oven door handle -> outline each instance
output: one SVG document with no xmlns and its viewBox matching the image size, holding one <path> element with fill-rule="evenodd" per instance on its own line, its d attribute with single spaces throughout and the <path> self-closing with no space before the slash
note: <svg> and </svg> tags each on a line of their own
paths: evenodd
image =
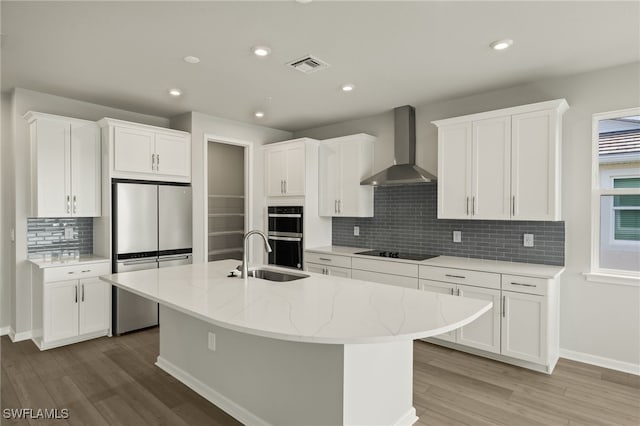
<svg viewBox="0 0 640 426">
<path fill-rule="evenodd" d="M 274 213 L 270 213 L 269 212 L 268 217 L 281 218 L 300 218 L 303 216 L 300 214 L 284 214 Z"/>
<path fill-rule="evenodd" d="M 269 236 L 268 239 L 278 241 L 283 241 L 298 242 L 302 241 L 302 238 L 292 237 L 285 237 Z"/>
</svg>

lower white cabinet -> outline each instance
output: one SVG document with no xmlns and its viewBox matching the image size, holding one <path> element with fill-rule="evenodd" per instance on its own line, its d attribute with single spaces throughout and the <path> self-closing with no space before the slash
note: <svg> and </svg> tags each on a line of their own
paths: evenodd
<svg viewBox="0 0 640 426">
<path fill-rule="evenodd" d="M 509 291 L 503 291 L 502 332 L 502 354 L 535 363 L 544 364 L 547 359 L 547 340 L 548 305 L 545 296 L 520 293 Z"/>
<path fill-rule="evenodd" d="M 418 278 L 377 272 L 352 269 L 351 277 L 354 279 L 358 279 L 368 281 L 397 286 L 415 289 L 418 289 Z"/>
<path fill-rule="evenodd" d="M 351 278 L 351 268 L 346 268 L 333 266 L 329 266 L 320 264 L 312 263 L 307 263 L 306 270 L 310 272 L 319 273 L 324 275 L 335 276 L 345 278 Z"/>
<path fill-rule="evenodd" d="M 100 280 L 97 276 L 109 273 L 109 263 L 90 265 L 50 268 L 50 270 L 34 267 L 34 286 L 32 311 L 33 329 L 33 341 L 42 350 L 110 334 L 110 310 L 111 304 L 110 285 Z M 60 280 L 64 278 L 73 278 Z"/>
</svg>

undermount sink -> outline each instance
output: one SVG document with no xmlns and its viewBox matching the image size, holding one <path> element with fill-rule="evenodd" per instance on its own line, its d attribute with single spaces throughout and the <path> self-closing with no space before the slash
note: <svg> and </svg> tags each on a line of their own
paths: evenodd
<svg viewBox="0 0 640 426">
<path fill-rule="evenodd" d="M 248 276 L 250 277 L 279 282 L 287 282 L 309 277 L 309 275 L 295 273 L 274 271 L 265 269 L 257 269 L 248 271 Z"/>
</svg>

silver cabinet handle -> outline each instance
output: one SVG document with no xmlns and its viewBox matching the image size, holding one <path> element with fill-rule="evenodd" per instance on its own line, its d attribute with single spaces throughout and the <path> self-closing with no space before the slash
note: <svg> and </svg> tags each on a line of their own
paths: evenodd
<svg viewBox="0 0 640 426">
<path fill-rule="evenodd" d="M 454 295 L 454 290 L 455 292 L 454 288 L 449 289 L 451 290 L 451 295 Z"/>
<path fill-rule="evenodd" d="M 288 192 L 287 189 L 287 180 L 285 180 L 284 183 L 284 193 L 286 194 Z"/>
<path fill-rule="evenodd" d="M 70 274 L 75 274 L 75 272 L 73 271 L 71 271 L 66 273 Z"/>
<path fill-rule="evenodd" d="M 341 200 L 338 200 L 338 213 L 341 213 Z"/>
<path fill-rule="evenodd" d="M 502 300 L 502 316 L 503 318 L 506 317 L 506 296 L 503 295 Z"/>
<path fill-rule="evenodd" d="M 152 170 L 155 170 L 155 154 L 152 154 Z"/>
<path fill-rule="evenodd" d="M 337 213 L 338 211 L 337 204 L 337 200 L 338 199 L 334 200 L 334 213 Z"/>
<path fill-rule="evenodd" d="M 81 300 L 83 303 L 85 300 L 85 285 L 83 284 L 81 285 L 82 289 L 82 293 Z"/>
<path fill-rule="evenodd" d="M 79 286 L 75 285 L 75 303 L 78 303 L 78 287 Z"/>
<path fill-rule="evenodd" d="M 83 270 L 80 272 L 85 273 L 91 272 L 91 270 Z"/>
<path fill-rule="evenodd" d="M 325 268 L 323 268 L 323 274 L 328 275 L 328 270 L 325 266 Z"/>
<path fill-rule="evenodd" d="M 512 216 L 515 216 L 515 196 L 516 195 L 512 196 Z"/>
<path fill-rule="evenodd" d="M 329 261 L 329 262 L 333 260 L 329 258 L 327 258 L 320 257 L 317 259 L 325 261 Z"/>
<path fill-rule="evenodd" d="M 537 285 L 533 284 L 522 283 L 514 282 L 510 282 L 511 285 L 521 286 L 528 287 L 537 287 Z"/>
<path fill-rule="evenodd" d="M 66 197 L 66 211 L 67 213 L 71 213 L 71 204 L 70 197 L 68 194 Z"/>
<path fill-rule="evenodd" d="M 285 193 L 284 192 L 284 180 L 281 180 L 281 194 Z"/>
<path fill-rule="evenodd" d="M 461 296 L 462 294 L 460 289 L 458 287 L 457 292 L 457 296 Z"/>
<path fill-rule="evenodd" d="M 156 171 L 160 170 L 159 169 L 160 158 L 159 154 L 156 154 Z"/>
<path fill-rule="evenodd" d="M 75 214 L 77 210 L 77 198 L 75 194 L 73 197 L 73 213 Z"/>
<path fill-rule="evenodd" d="M 466 277 L 464 276 L 459 275 L 445 274 L 446 277 L 449 277 L 462 279 L 466 279 Z"/>
<path fill-rule="evenodd" d="M 467 195 L 466 200 L 466 214 L 469 215 L 469 198 Z"/>
<path fill-rule="evenodd" d="M 472 215 L 475 215 L 476 213 L 476 198 L 474 195 L 472 198 Z"/>
</svg>

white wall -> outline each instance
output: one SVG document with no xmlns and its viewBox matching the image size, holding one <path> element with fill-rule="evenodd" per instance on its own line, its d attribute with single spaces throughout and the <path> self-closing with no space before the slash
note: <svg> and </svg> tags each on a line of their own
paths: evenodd
<svg viewBox="0 0 640 426">
<path fill-rule="evenodd" d="M 31 288 L 30 266 L 27 260 L 27 218 L 30 213 L 30 173 L 29 130 L 27 122 L 22 117 L 29 110 L 95 121 L 107 117 L 166 127 L 170 124 L 167 118 L 150 116 L 28 90 L 18 88 L 13 91 L 12 106 L 14 112 L 13 123 L 13 135 L 7 139 L 3 133 L 3 159 L 9 162 L 12 167 L 4 168 L 7 162 L 3 161 L 3 200 L 5 196 L 5 187 L 9 192 L 15 191 L 7 198 L 15 202 L 15 210 L 11 209 L 11 218 L 4 218 L 3 226 L 14 224 L 16 233 L 15 250 L 11 250 L 16 259 L 11 260 L 7 272 L 3 264 L 3 278 L 14 270 L 13 265 L 15 265 L 15 277 L 3 281 L 3 293 L 14 291 L 9 302 L 13 302 L 14 311 L 10 319 L 10 325 L 16 333 L 28 332 L 31 327 L 31 312 L 30 308 Z M 5 158 L 5 152 L 10 152 L 10 158 Z M 6 289 L 7 285 L 13 289 Z"/>
<path fill-rule="evenodd" d="M 207 148 L 204 135 L 213 135 L 223 140 L 227 138 L 253 143 L 253 165 L 251 183 L 253 187 L 252 192 L 253 209 L 251 218 L 252 228 L 264 230 L 264 170 L 261 146 L 266 143 L 274 142 L 291 139 L 291 133 L 275 129 L 219 118 L 196 112 L 192 112 L 171 119 L 171 127 L 191 132 L 192 136 L 192 187 L 194 203 L 193 238 L 193 256 L 194 262 L 204 262 L 208 260 L 205 251 L 205 232 L 207 217 L 207 195 L 203 184 L 207 176 L 203 160 L 207 158 Z M 252 259 L 261 259 L 261 246 L 252 242 Z"/>
<path fill-rule="evenodd" d="M 591 126 L 592 114 L 639 106 L 640 102 L 640 62 L 567 77 L 543 80 L 528 84 L 430 104 L 416 105 L 417 139 L 417 163 L 428 171 L 437 173 L 437 128 L 429 123 L 434 120 L 565 97 L 571 107 L 564 117 L 563 140 L 563 216 L 566 223 L 566 270 L 561 279 L 561 350 L 575 352 L 590 359 L 612 365 L 617 363 L 624 368 L 640 364 L 640 287 L 623 286 L 601 283 L 587 282 L 582 274 L 590 269 Z M 377 137 L 375 166 L 378 171 L 392 162 L 392 112 L 366 118 L 298 132 L 293 137 L 309 136 L 320 139 L 358 132 L 370 133 Z"/>
</svg>

